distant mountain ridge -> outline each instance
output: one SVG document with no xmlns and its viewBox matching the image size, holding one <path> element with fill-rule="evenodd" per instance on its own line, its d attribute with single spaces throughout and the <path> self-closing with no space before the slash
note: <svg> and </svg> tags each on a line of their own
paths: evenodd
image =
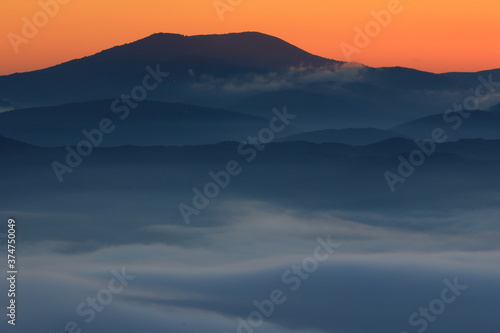
<svg viewBox="0 0 500 333">
<path fill-rule="evenodd" d="M 279 140 L 282 141 L 303 141 L 315 143 L 325 143 L 332 142 L 353 145 L 365 145 L 374 143 L 392 138 L 399 137 L 399 134 L 389 131 L 382 130 L 374 128 L 348 128 L 339 130 L 335 129 L 316 131 L 300 133 L 289 136 Z"/>
<path fill-rule="evenodd" d="M 160 33 L 120 46 L 116 46 L 93 55 L 37 71 L 0 76 L 0 102 L 7 101 L 17 109 L 114 99 L 143 84 L 148 66 L 169 75 L 156 87 L 148 92 L 147 99 L 173 103 L 181 103 L 241 112 L 251 115 L 268 117 L 273 108 L 287 106 L 298 116 L 295 126 L 310 131 L 332 128 L 364 128 L 368 127 L 389 128 L 411 120 L 439 113 L 455 103 L 462 101 L 478 84 L 478 76 L 500 76 L 500 69 L 475 73 L 453 73 L 437 74 L 400 67 L 372 68 L 366 66 L 350 64 L 314 55 L 276 37 L 256 32 L 244 32 L 219 35 L 182 36 L 178 34 Z"/>
<path fill-rule="evenodd" d="M 83 130 L 90 131 L 98 127 L 101 120 L 106 118 L 111 120 L 116 130 L 105 136 L 102 145 L 107 146 L 134 145 L 144 146 L 167 145 L 188 145 L 209 144 L 224 141 L 237 141 L 244 140 L 249 135 L 254 135 L 262 128 L 269 126 L 269 120 L 265 118 L 224 110 L 180 104 L 150 101 L 144 101 L 123 120 L 119 118 L 122 114 L 114 113 L 111 107 L 113 100 L 104 100 L 91 102 L 66 104 L 50 107 L 22 109 L 8 112 L 0 113 L 0 134 L 13 139 L 45 147 L 52 147 L 70 145 L 75 145 L 80 141 L 86 139 L 82 132 Z"/>
<path fill-rule="evenodd" d="M 17 151 L 22 151 L 27 150 L 36 149 L 40 148 L 34 145 L 26 144 L 26 143 L 11 139 L 0 135 L 0 150 L 4 151 L 8 150 Z"/>
<path fill-rule="evenodd" d="M 392 128 L 390 130 L 404 136 L 422 139 L 430 138 L 432 131 L 437 128 L 442 128 L 445 132 L 449 140 L 453 141 L 463 139 L 471 139 L 478 138 L 490 140 L 495 140 L 500 139 L 500 114 L 495 112 L 485 111 L 471 111 L 468 117 L 464 117 L 457 113 L 441 114 L 424 117 Z"/>
</svg>

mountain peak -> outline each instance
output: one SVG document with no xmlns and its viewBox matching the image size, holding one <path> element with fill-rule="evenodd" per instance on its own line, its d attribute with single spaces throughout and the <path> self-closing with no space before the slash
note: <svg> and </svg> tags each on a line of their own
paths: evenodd
<svg viewBox="0 0 500 333">
<path fill-rule="evenodd" d="M 129 60 L 146 59 L 150 61 L 162 62 L 184 57 L 193 57 L 214 59 L 235 65 L 265 69 L 285 69 L 294 66 L 307 66 L 316 67 L 339 64 L 340 62 L 311 54 L 279 38 L 254 31 L 235 33 L 187 36 L 179 34 L 167 33 L 156 33 L 134 42 L 103 51 L 97 56 L 119 60 Z"/>
<path fill-rule="evenodd" d="M 309 68 L 338 67 L 340 62 L 314 55 L 276 37 L 256 32 L 242 32 L 218 35 L 204 35 L 188 36 L 170 33 L 158 33 L 124 45 L 114 47 L 86 57 L 74 60 L 52 67 L 37 71 L 0 77 L 0 98 L 11 101 L 20 107 L 38 106 L 108 98 L 121 94 L 137 84 L 144 77 L 147 66 L 159 68 L 175 77 L 176 86 L 166 90 L 158 90 L 149 95 L 149 99 L 171 100 L 192 100 L 192 97 L 181 96 L 195 73 L 199 77 L 232 77 L 243 76 L 248 73 L 279 72 L 295 67 Z M 213 98 L 207 95 L 199 98 Z"/>
</svg>

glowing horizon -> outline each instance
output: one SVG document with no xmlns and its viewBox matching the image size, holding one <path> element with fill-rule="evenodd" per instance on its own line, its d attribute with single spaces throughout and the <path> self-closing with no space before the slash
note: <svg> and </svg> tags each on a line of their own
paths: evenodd
<svg viewBox="0 0 500 333">
<path fill-rule="evenodd" d="M 321 0 L 303 1 L 291 1 L 284 5 L 277 1 L 267 0 L 241 1 L 213 0 L 188 0 L 176 3 L 159 2 L 154 0 L 128 1 L 110 0 L 104 4 L 95 0 L 80 1 L 74 0 L 21 0 L 13 4 L 1 3 L 2 21 L 0 48 L 0 75 L 46 68 L 71 60 L 88 56 L 109 48 L 138 40 L 159 32 L 193 35 L 221 34 L 248 31 L 256 31 L 277 37 L 315 55 L 342 61 L 350 60 L 374 67 L 402 66 L 437 73 L 455 71 L 478 71 L 500 67 L 500 47 L 495 45 L 492 36 L 499 24 L 496 15 L 500 8 L 500 3 L 490 0 L 477 3 L 461 0 L 449 4 L 404 0 L 369 0 L 353 3 L 329 3 Z M 28 38 L 22 33 L 27 21 L 33 24 L 37 18 L 39 27 L 35 26 L 37 32 Z M 357 29 L 369 33 L 367 45 L 356 44 Z M 342 46 L 349 45 L 357 49 L 348 60 Z M 18 45 L 13 47 L 13 40 L 18 40 Z M 46 13 L 47 21 L 41 11 Z"/>
</svg>

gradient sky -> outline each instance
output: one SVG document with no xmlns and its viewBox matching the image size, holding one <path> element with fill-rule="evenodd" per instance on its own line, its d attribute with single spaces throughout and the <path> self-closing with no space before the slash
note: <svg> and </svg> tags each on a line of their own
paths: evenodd
<svg viewBox="0 0 500 333">
<path fill-rule="evenodd" d="M 279 37 L 312 53 L 339 60 L 346 60 L 340 46 L 342 42 L 354 45 L 355 27 L 363 28 L 373 19 L 370 12 L 387 9 L 389 0 L 332 1 L 328 0 L 291 0 L 287 1 L 267 0 L 244 0 L 231 11 L 226 12 L 222 21 L 214 8 L 214 0 L 185 0 L 181 1 L 137 0 L 69 0 L 67 4 L 60 4 L 58 12 L 25 44 L 19 45 L 19 53 L 15 52 L 9 40 L 9 32 L 22 36 L 23 16 L 33 23 L 33 16 L 41 10 L 39 0 L 9 0 L 0 2 L 0 36 L 0 74 L 28 71 L 47 67 L 76 58 L 93 54 L 107 48 L 136 40 L 157 32 L 169 32 L 189 35 L 251 31 L 258 31 Z M 496 0 L 469 1 L 465 0 L 445 1 L 401 0 L 401 13 L 392 16 L 390 24 L 373 37 L 369 45 L 353 56 L 351 60 L 374 66 L 404 66 L 435 72 L 460 71 L 474 71 L 500 67 L 500 48 L 494 38 L 500 25 L 498 18 L 500 3 Z M 43 4 L 54 0 L 40 0 Z"/>
</svg>

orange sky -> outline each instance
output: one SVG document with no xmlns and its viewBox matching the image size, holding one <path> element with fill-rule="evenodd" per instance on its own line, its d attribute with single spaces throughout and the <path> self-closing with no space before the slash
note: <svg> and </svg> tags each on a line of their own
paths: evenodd
<svg viewBox="0 0 500 333">
<path fill-rule="evenodd" d="M 0 75 L 43 68 L 73 59 L 93 54 L 107 48 L 136 40 L 157 32 L 171 32 L 189 35 L 249 31 L 259 31 L 279 37 L 312 53 L 339 60 L 347 60 L 340 48 L 341 42 L 355 46 L 355 26 L 362 29 L 374 19 L 369 12 L 388 9 L 390 0 L 216 0 L 220 3 L 233 3 L 232 10 L 225 12 L 222 21 L 214 8 L 214 0 L 58 0 L 67 4 L 58 4 L 58 12 L 45 22 L 40 3 L 53 3 L 57 0 L 2 0 L 0 6 Z M 474 71 L 500 67 L 500 44 L 496 41 L 500 25 L 500 0 L 469 1 L 465 0 L 444 1 L 436 0 L 401 0 L 398 13 L 391 15 L 391 22 L 371 37 L 369 45 L 358 49 L 351 59 L 371 66 L 404 66 L 435 72 L 458 71 Z M 35 15 L 40 26 L 36 35 L 27 37 L 22 33 L 23 17 L 32 23 Z M 10 42 L 16 36 L 18 54 Z"/>
</svg>

